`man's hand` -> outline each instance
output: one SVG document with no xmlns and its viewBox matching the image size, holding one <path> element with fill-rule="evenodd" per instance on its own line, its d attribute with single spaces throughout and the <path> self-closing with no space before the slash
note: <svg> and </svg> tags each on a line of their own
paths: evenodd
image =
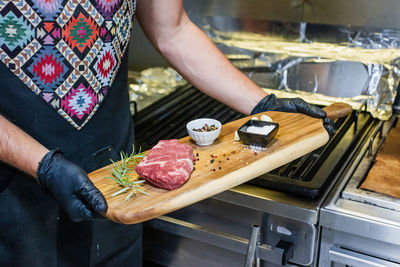
<svg viewBox="0 0 400 267">
<path fill-rule="evenodd" d="M 43 158 L 39 164 L 37 172 L 37 177 L 39 184 L 47 188 L 53 195 L 57 201 L 70 217 L 73 221 L 77 221 L 99 217 L 99 214 L 105 213 L 107 209 L 107 204 L 105 198 L 89 179 L 86 173 L 83 169 L 71 162 L 65 159 L 60 150 L 54 150 L 47 153 Z"/>
<path fill-rule="evenodd" d="M 295 113 L 301 113 L 317 118 L 326 118 L 326 112 L 314 105 L 309 104 L 300 98 L 278 98 L 273 94 L 269 94 L 260 101 L 254 108 L 251 113 L 252 115 L 258 113 L 266 111 L 279 111 Z"/>
<path fill-rule="evenodd" d="M 330 135 L 333 135 L 335 131 L 334 128 L 333 121 L 326 117 L 326 112 L 314 105 L 310 104 L 306 102 L 300 98 L 277 98 L 274 94 L 270 94 L 263 98 L 254 108 L 251 113 L 251 115 L 266 111 L 278 111 L 296 113 L 302 113 L 311 117 L 320 118 L 324 120 L 324 126 Z"/>
</svg>

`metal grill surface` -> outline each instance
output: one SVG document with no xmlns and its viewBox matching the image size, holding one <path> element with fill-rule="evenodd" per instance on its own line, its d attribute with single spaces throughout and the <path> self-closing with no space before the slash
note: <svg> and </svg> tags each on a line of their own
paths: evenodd
<svg viewBox="0 0 400 267">
<path fill-rule="evenodd" d="M 325 188 L 349 160 L 360 145 L 366 135 L 377 122 L 368 114 L 354 111 L 350 116 L 335 121 L 335 134 L 326 145 L 294 161 L 250 181 L 249 183 L 260 186 L 297 194 L 312 198 L 318 197 Z M 181 138 L 187 135 L 186 124 L 191 120 L 204 117 L 217 119 L 223 124 L 246 116 L 236 111 L 199 91 L 191 86 L 184 86 L 139 112 L 134 116 L 136 144 L 144 150 L 150 149 L 161 139 Z"/>
</svg>

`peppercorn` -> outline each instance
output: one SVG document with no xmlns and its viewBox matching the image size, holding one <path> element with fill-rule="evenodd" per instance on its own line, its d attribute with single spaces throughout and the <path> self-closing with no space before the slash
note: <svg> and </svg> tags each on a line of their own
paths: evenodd
<svg viewBox="0 0 400 267">
<path fill-rule="evenodd" d="M 221 170 L 222 169 L 219 165 L 218 169 Z"/>
<path fill-rule="evenodd" d="M 197 158 L 199 155 L 199 153 L 196 153 Z"/>
<path fill-rule="evenodd" d="M 213 159 L 209 162 L 214 163 L 214 159 Z"/>
</svg>

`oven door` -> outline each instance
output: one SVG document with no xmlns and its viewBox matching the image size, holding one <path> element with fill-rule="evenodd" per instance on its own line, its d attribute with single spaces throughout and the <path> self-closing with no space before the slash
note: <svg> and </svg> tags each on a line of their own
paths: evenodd
<svg viewBox="0 0 400 267">
<path fill-rule="evenodd" d="M 330 264 L 327 266 L 341 266 L 346 267 L 346 266 L 378 267 L 391 267 L 400 266 L 400 264 L 395 263 L 387 260 L 378 258 L 374 256 L 365 254 L 337 246 L 333 246 L 329 251 L 329 260 Z"/>
<path fill-rule="evenodd" d="M 360 236 L 353 234 L 327 228 L 323 228 L 321 242 L 321 246 L 319 264 L 320 267 L 324 267 L 328 266 L 335 267 L 345 267 L 349 266 L 360 267 L 400 267 L 400 260 L 399 255 L 400 249 L 400 245 L 374 239 L 370 237 Z"/>
<path fill-rule="evenodd" d="M 254 264 L 258 262 L 263 266 L 293 266 L 290 264 L 298 264 L 295 266 L 315 266 L 315 251 L 317 240 L 317 233 L 315 225 L 308 224 L 256 210 L 211 198 L 205 200 L 164 216 L 149 221 L 144 224 L 144 257 L 146 261 L 168 266 L 252 266 L 252 264 L 245 265 L 253 259 Z"/>
</svg>

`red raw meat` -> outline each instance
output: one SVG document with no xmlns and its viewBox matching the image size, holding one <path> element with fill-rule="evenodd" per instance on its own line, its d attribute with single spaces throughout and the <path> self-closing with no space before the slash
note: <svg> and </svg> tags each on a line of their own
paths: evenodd
<svg viewBox="0 0 400 267">
<path fill-rule="evenodd" d="M 157 145 L 153 147 L 151 151 L 147 155 L 137 166 L 135 170 L 142 178 L 154 185 L 161 188 L 171 190 L 178 188 L 188 180 L 193 170 L 193 161 L 194 159 L 193 150 L 188 144 L 180 144 L 177 139 L 172 139 L 170 140 L 160 140 Z"/>
</svg>

